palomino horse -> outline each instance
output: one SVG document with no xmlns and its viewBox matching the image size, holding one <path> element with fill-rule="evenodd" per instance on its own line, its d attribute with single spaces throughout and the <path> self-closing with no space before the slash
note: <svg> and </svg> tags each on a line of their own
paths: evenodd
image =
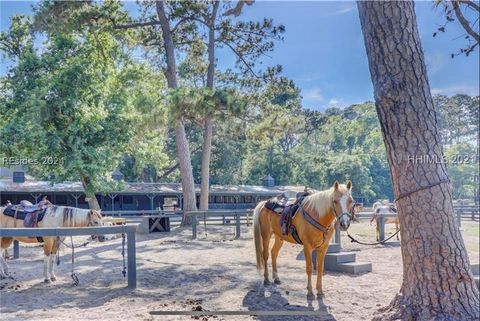
<svg viewBox="0 0 480 321">
<path fill-rule="evenodd" d="M 305 197 L 292 221 L 294 227 L 300 240 L 303 243 L 307 277 L 307 299 L 313 299 L 311 278 L 312 272 L 312 250 L 317 250 L 317 279 L 316 288 L 318 296 L 322 296 L 322 276 L 324 268 L 324 258 L 328 248 L 329 242 L 335 230 L 334 225 L 336 220 L 341 230 L 347 230 L 353 217 L 354 201 L 350 194 L 352 184 L 349 180 L 346 185 L 337 182 L 328 190 L 315 193 Z M 275 284 L 280 284 L 277 269 L 277 257 L 284 240 L 291 243 L 297 243 L 291 233 L 283 236 L 281 228 L 281 216 L 265 207 L 266 200 L 258 204 L 254 211 L 254 236 L 256 255 L 257 269 L 264 268 L 264 285 L 270 284 L 267 265 L 269 254 L 269 245 L 272 234 L 275 235 L 275 241 L 271 251 L 273 276 Z"/>
<path fill-rule="evenodd" d="M 371 219 L 370 224 L 374 221 L 376 222 L 376 240 L 379 241 L 380 229 L 378 220 L 378 216 L 380 215 L 393 214 L 397 214 L 394 205 L 390 205 L 388 201 L 376 202 L 373 205 L 373 214 Z M 398 216 L 394 217 L 384 217 L 384 224 L 395 224 L 395 229 L 397 233 L 399 230 L 399 221 Z M 396 239 L 399 240 L 399 233 L 396 234 Z"/>
<path fill-rule="evenodd" d="M 97 226 L 102 225 L 102 217 L 99 211 L 93 210 L 62 206 L 49 206 L 46 210 L 42 221 L 38 222 L 38 227 L 76 227 Z M 54 262 L 57 249 L 56 242 L 56 237 L 43 237 L 43 247 L 45 256 L 44 261 L 44 281 L 48 283 L 56 280 L 54 269 Z M 5 207 L 0 207 L 0 228 L 8 228 L 23 227 L 23 220 L 13 218 L 3 214 Z M 14 239 L 15 240 L 26 243 L 40 243 L 41 241 L 36 238 L 20 237 L 0 237 L 0 245 L 2 250 L 8 248 Z M 4 278 L 8 276 L 8 268 L 5 259 L 3 251 L 0 257 L 0 279 Z"/>
</svg>

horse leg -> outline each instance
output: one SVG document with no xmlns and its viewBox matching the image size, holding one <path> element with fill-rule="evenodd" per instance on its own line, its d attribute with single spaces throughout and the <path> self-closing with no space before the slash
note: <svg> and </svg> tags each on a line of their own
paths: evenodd
<svg viewBox="0 0 480 321">
<path fill-rule="evenodd" d="M 306 265 L 307 281 L 307 299 L 312 300 L 315 298 L 312 291 L 312 284 L 311 279 L 313 267 L 312 266 L 312 248 L 308 246 L 304 246 L 304 253 Z M 319 273 L 318 270 L 317 273 Z"/>
<path fill-rule="evenodd" d="M 50 255 L 52 251 L 53 243 L 52 238 L 44 238 L 44 245 L 43 245 L 45 257 L 44 260 L 44 281 L 45 283 L 49 283 L 51 282 L 50 275 Z"/>
<path fill-rule="evenodd" d="M 56 281 L 55 268 L 55 262 L 57 250 L 56 246 L 56 242 L 55 240 L 52 249 L 52 251 L 50 255 L 49 268 L 50 275 L 50 279 L 52 282 Z"/>
<path fill-rule="evenodd" d="M 267 262 L 268 264 L 269 251 L 269 247 L 271 236 L 271 232 L 267 233 L 264 234 L 262 230 L 263 251 L 264 269 L 264 285 L 266 286 L 270 284 L 268 272 L 268 267 Z"/>
<path fill-rule="evenodd" d="M 0 259 L 0 279 L 3 279 L 8 277 L 8 266 L 6 262 L 6 249 L 10 246 L 13 241 L 13 238 L 7 237 L 0 238 L 0 247 L 2 251 L 1 250 Z"/>
<path fill-rule="evenodd" d="M 2 250 L 2 253 L 0 253 L 0 279 L 4 279 L 8 277 L 8 267 L 6 261 L 4 252 Z"/>
<path fill-rule="evenodd" d="M 317 250 L 317 281 L 316 283 L 317 297 L 321 297 L 325 294 L 323 294 L 322 285 L 322 280 L 324 269 L 324 259 L 326 254 L 328 250 L 328 242 L 327 245 L 322 247 Z"/>
<path fill-rule="evenodd" d="M 271 251 L 272 259 L 272 268 L 274 283 L 276 284 L 280 284 L 281 282 L 278 276 L 277 267 L 277 258 L 280 250 L 283 244 L 283 241 L 279 236 L 275 235 L 275 241 Z"/>
</svg>

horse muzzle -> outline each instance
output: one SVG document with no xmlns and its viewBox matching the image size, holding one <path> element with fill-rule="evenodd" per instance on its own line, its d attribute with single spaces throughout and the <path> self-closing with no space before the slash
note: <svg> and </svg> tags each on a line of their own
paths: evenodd
<svg viewBox="0 0 480 321">
<path fill-rule="evenodd" d="M 350 225 L 350 214 L 348 213 L 342 213 L 339 218 L 338 221 L 338 225 L 340 230 L 343 231 L 347 231 Z"/>
</svg>

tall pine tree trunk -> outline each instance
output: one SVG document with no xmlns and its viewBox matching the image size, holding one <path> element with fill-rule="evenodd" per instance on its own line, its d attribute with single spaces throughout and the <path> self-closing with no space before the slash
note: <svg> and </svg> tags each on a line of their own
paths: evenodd
<svg viewBox="0 0 480 321">
<path fill-rule="evenodd" d="M 209 117 L 205 119 L 204 123 L 203 144 L 202 149 L 201 172 L 201 180 L 200 203 L 200 210 L 208 210 L 209 206 L 210 169 L 210 162 L 212 145 L 213 125 L 213 119 Z"/>
<path fill-rule="evenodd" d="M 204 128 L 202 152 L 201 171 L 200 210 L 208 210 L 208 209 L 210 178 L 210 160 L 212 143 L 213 127 L 213 120 L 211 116 L 207 116 L 204 122 Z M 214 90 L 215 60 L 215 21 L 220 1 L 214 1 L 212 12 L 208 22 L 209 35 L 208 42 L 208 59 L 209 63 L 207 73 L 207 88 Z"/>
<path fill-rule="evenodd" d="M 437 127 L 436 115 L 429 87 L 423 53 L 417 28 L 413 2 L 407 1 L 361 1 L 358 5 L 374 90 L 377 111 L 381 126 L 396 197 L 402 237 L 403 281 L 400 291 L 388 307 L 381 310 L 378 320 L 477 320 L 479 316 L 479 293 L 473 279 L 466 250 L 458 225 L 455 221 L 452 203 L 452 193 L 445 164 L 440 161 L 443 157 L 443 150 Z M 434 158 L 435 162 L 426 162 L 418 157 L 426 155 Z"/>
<path fill-rule="evenodd" d="M 182 118 L 178 117 L 175 122 L 175 128 L 174 128 L 177 151 L 179 162 L 183 196 L 183 211 L 193 211 L 197 209 L 196 202 L 196 198 L 192 167 L 191 162 L 191 156 L 187 138 L 185 132 L 184 123 Z M 165 52 L 166 54 L 166 62 L 167 66 L 165 74 L 166 74 L 168 88 L 172 89 L 176 89 L 178 85 L 177 82 L 175 51 L 172 31 L 166 15 L 163 1 L 157 1 L 156 4 L 157 15 L 161 26 Z M 182 221 L 182 225 L 188 224 L 188 218 L 185 214 Z"/>
</svg>

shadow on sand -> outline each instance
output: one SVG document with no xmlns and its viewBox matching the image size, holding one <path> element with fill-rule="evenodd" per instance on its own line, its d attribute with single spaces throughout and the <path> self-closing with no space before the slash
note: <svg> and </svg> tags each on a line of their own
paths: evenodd
<svg viewBox="0 0 480 321">
<path fill-rule="evenodd" d="M 279 316 L 265 316 L 259 315 L 255 317 L 257 320 L 268 321 L 332 321 L 336 320 L 332 314 L 328 313 L 326 305 L 323 303 L 323 299 L 319 298 L 315 300 L 308 300 L 305 298 L 306 302 L 305 306 L 293 304 L 290 304 L 287 298 L 283 296 L 279 289 L 274 286 L 265 287 L 259 286 L 257 290 L 249 290 L 243 299 L 242 306 L 247 307 L 249 311 L 285 311 L 286 315 Z M 294 315 L 287 315 L 290 312 L 299 312 Z M 318 305 L 317 309 L 313 305 Z M 303 311 L 306 314 L 302 315 Z"/>
</svg>

